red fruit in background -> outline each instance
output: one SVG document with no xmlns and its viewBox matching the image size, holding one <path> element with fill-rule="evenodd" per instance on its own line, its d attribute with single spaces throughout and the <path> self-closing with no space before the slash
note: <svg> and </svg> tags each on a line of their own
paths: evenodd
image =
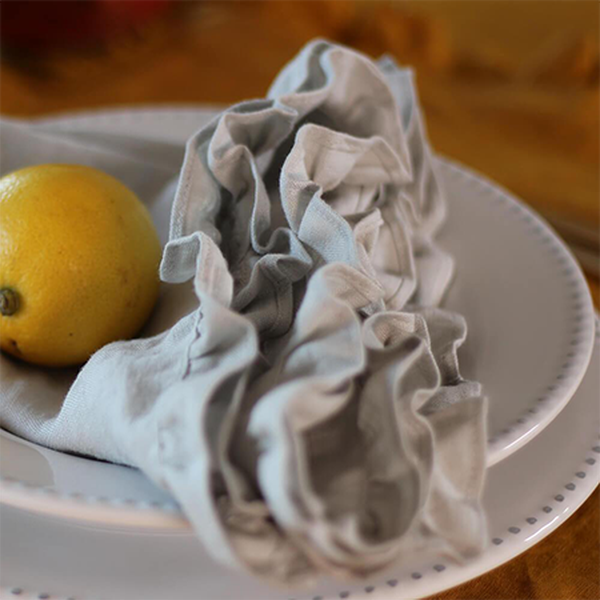
<svg viewBox="0 0 600 600">
<path fill-rule="evenodd" d="M 0 4 L 0 22 L 1 42 L 3 47 L 22 50 L 41 51 L 46 49 L 79 47 L 101 43 L 118 34 L 147 23 L 163 15 L 176 4 L 167 0 L 98 0 L 56 1 L 2 0 Z"/>
</svg>

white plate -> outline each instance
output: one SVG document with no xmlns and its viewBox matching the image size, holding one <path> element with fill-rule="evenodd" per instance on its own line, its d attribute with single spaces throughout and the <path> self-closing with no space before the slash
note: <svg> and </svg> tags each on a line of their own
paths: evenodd
<svg viewBox="0 0 600 600">
<path fill-rule="evenodd" d="M 489 547 L 480 557 L 464 565 L 454 564 L 439 556 L 413 555 L 372 581 L 348 586 L 326 580 L 320 581 L 313 591 L 293 594 L 267 587 L 248 576 L 224 569 L 212 561 L 189 532 L 116 531 L 30 513 L 6 506 L 0 507 L 2 534 L 0 541 L 0 597 L 8 599 L 21 598 L 131 599 L 258 600 L 332 600 L 342 598 L 359 600 L 415 598 L 434 594 L 487 572 L 530 548 L 563 523 L 590 495 L 600 480 L 600 415 L 599 408 L 600 344 L 597 344 L 592 363 L 582 384 L 569 404 L 545 430 L 516 454 L 488 470 L 484 502 L 489 518 Z"/>
<path fill-rule="evenodd" d="M 461 351 L 461 365 L 464 376 L 481 381 L 490 400 L 488 465 L 493 465 L 524 445 L 542 430 L 568 402 L 586 370 L 593 344 L 593 308 L 583 275 L 569 251 L 541 219 L 506 192 L 468 170 L 440 159 L 440 170 L 449 196 L 449 217 L 439 242 L 455 256 L 458 271 L 445 305 L 467 317 L 469 336 Z M 135 470 L 59 453 L 30 444 L 3 431 L 0 435 L 0 500 L 5 503 L 55 515 L 122 526 L 174 528 L 186 529 L 188 525 L 170 499 Z M 214 116 L 214 111 L 193 109 L 153 110 L 102 113 L 40 121 L 37 125 L 49 130 L 125 135 L 180 143 Z"/>
</svg>

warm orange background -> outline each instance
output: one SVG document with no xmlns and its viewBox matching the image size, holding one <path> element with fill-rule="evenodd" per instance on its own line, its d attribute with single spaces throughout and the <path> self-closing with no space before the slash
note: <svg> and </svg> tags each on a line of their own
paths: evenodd
<svg viewBox="0 0 600 600">
<path fill-rule="evenodd" d="M 320 36 L 351 45 L 376 56 L 388 51 L 402 63 L 413 65 L 434 148 L 485 173 L 527 201 L 566 234 L 574 224 L 577 242 L 583 237 L 593 260 L 586 264 L 592 291 L 598 303 L 597 261 L 600 187 L 600 73 L 599 51 L 600 5 L 594 1 L 453 1 L 366 2 L 337 0 L 304 2 L 176 2 L 149 10 L 149 2 L 112 2 L 100 32 L 73 36 L 73 2 L 54 2 L 56 19 L 42 19 L 42 44 L 20 43 L 4 35 L 0 73 L 0 112 L 7 115 L 29 116 L 120 105 L 191 103 L 229 103 L 263 95 L 276 72 L 309 39 Z M 600 599 L 599 491 L 565 525 L 527 553 L 491 573 L 437 597 L 447 599 Z M 144 17 L 136 20 L 136 10 L 146 4 Z M 126 4 L 126 12 L 119 12 L 117 4 Z M 33 10 L 36 4 L 23 1 Z M 3 32 L 7 20 L 2 14 Z"/>
</svg>

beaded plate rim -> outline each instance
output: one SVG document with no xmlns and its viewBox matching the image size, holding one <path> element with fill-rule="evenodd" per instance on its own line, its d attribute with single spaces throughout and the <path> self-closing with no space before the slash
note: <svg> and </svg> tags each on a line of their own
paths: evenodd
<svg viewBox="0 0 600 600">
<path fill-rule="evenodd" d="M 437 157 L 438 166 L 451 176 L 482 187 L 482 193 L 489 197 L 493 205 L 500 208 L 511 217 L 525 224 L 530 234 L 539 238 L 539 242 L 545 246 L 559 268 L 559 273 L 570 290 L 570 314 L 564 318 L 572 324 L 570 333 L 571 339 L 563 354 L 561 367 L 546 384 L 544 393 L 528 401 L 523 411 L 500 434 L 488 439 L 488 467 L 496 464 L 516 451 L 536 436 L 557 416 L 577 390 L 588 368 L 594 347 L 595 311 L 585 277 L 573 254 L 547 221 L 508 190 L 459 162 L 445 157 Z"/>
</svg>

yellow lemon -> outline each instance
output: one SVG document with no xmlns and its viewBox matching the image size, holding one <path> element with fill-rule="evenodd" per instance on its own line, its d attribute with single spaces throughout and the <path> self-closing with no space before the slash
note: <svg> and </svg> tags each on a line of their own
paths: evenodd
<svg viewBox="0 0 600 600">
<path fill-rule="evenodd" d="M 112 341 L 133 337 L 141 328 L 149 316 L 156 301 L 159 287 L 158 269 L 161 253 L 160 243 L 148 212 L 134 193 L 116 179 L 98 170 L 84 166 L 55 164 L 28 167 L 0 178 L 0 346 L 2 350 L 28 362 L 49 366 L 64 366 L 82 363 L 96 350 Z"/>
</svg>

